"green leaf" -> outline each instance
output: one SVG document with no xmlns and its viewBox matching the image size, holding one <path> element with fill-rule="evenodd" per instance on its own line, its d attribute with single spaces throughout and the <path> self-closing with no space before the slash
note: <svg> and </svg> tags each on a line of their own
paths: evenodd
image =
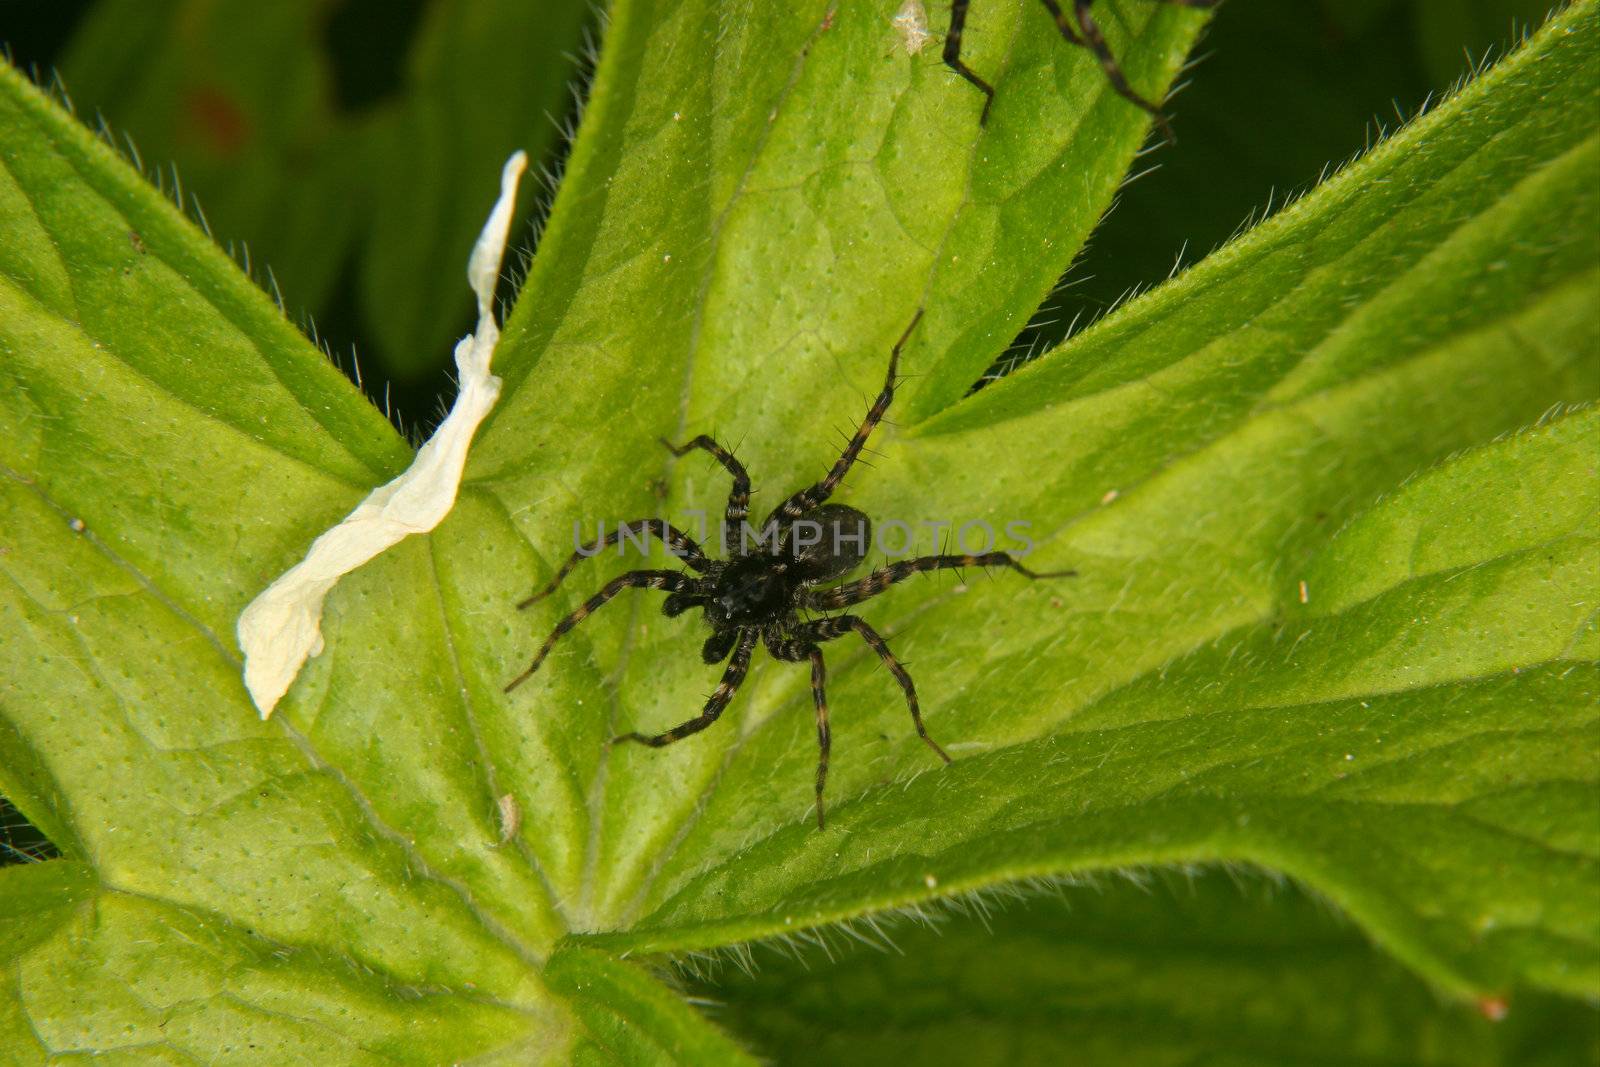
<svg viewBox="0 0 1600 1067">
<path fill-rule="evenodd" d="M 1592 1063 L 1600 1054 L 1600 1029 L 1594 1009 L 1539 996 L 1481 1005 L 1447 1003 L 1331 915 L 1325 904 L 1290 887 L 1232 871 L 1208 874 L 1053 887 L 1057 899 L 958 901 L 961 915 L 921 914 L 922 923 L 860 926 L 820 947 L 796 944 L 787 952 L 759 951 L 745 973 L 729 965 L 690 988 L 712 1003 L 714 1016 L 782 1063 L 872 1064 L 898 1060 L 928 1064 L 1173 1064 L 1209 1062 L 1270 1067 L 1286 1063 L 1462 1065 Z"/>
<path fill-rule="evenodd" d="M 0 710 L 0 788 L 72 858 L 92 866 L 108 899 L 82 932 L 36 947 L 15 965 L 32 976 L 8 994 L 53 1050 L 151 1043 L 168 1001 L 127 991 L 167 973 L 170 956 L 208 929 L 222 940 L 215 967 L 246 982 L 283 953 L 338 977 L 354 965 L 368 997 L 428 1001 L 371 1023 L 392 1028 L 435 1013 L 456 1016 L 454 1054 L 485 1041 L 484 1013 L 551 1038 L 560 1018 L 517 947 L 482 926 L 461 889 L 416 877 L 419 865 L 403 835 L 374 821 L 368 801 L 301 736 L 257 719 L 241 687 L 231 625 L 242 605 L 304 548 L 306 525 L 336 521 L 369 487 L 401 469 L 409 453 L 390 427 L 230 262 L 113 154 L 8 69 L 0 72 L 0 216 L 6 259 L 0 282 L 0 527 Z M 199 976 L 176 997 L 205 1018 L 166 1039 L 175 1050 L 202 1048 L 245 1025 L 232 1011 L 237 995 Z M 438 1045 L 420 1043 L 418 1062 L 439 1062 Z M 41 982 L 74 960 L 71 983 Z"/>
<path fill-rule="evenodd" d="M 444 1062 L 463 1054 L 463 1035 L 471 1035 L 478 1051 L 493 1050 L 522 1036 L 531 1022 L 525 1014 L 487 997 L 441 996 L 436 991 L 404 990 L 336 955 L 276 944 L 210 913 L 123 891 L 100 891 L 83 865 L 63 861 L 8 869 L 0 875 L 0 911 L 25 939 L 6 941 L 5 969 L 13 995 L 0 1008 L 0 1030 L 8 1054 L 42 1060 L 52 1052 L 91 1050 L 160 1062 L 365 1063 Z"/>
<path fill-rule="evenodd" d="M 571 998 L 589 1033 L 589 1044 L 574 1049 L 574 1062 L 755 1064 L 737 1045 L 709 1027 L 675 994 L 633 965 L 584 948 L 566 948 L 551 957 L 544 972 L 553 990 Z"/>
<path fill-rule="evenodd" d="M 638 951 L 682 949 L 760 936 L 932 895 L 923 876 L 960 887 L 1045 871 L 1160 861 L 1247 857 L 1302 877 L 1355 913 L 1383 943 L 1439 984 L 1462 992 L 1526 980 L 1573 992 L 1600 989 L 1593 915 L 1580 888 L 1596 875 L 1594 853 L 1530 855 L 1495 879 L 1476 875 L 1487 837 L 1471 820 L 1438 820 L 1408 808 L 1288 800 L 1346 773 L 1379 735 L 1402 752 L 1426 739 L 1425 721 L 1453 734 L 1430 775 L 1445 774 L 1481 730 L 1538 731 L 1543 708 L 1562 708 L 1563 761 L 1518 760 L 1512 784 L 1540 791 L 1545 776 L 1587 783 L 1593 680 L 1566 662 L 1594 657 L 1573 635 L 1595 609 L 1580 580 L 1591 545 L 1567 542 L 1544 576 L 1561 592 L 1519 611 L 1540 624 L 1511 623 L 1524 589 L 1436 578 L 1323 620 L 1297 594 L 1330 534 L 1419 469 L 1534 420 L 1553 405 L 1595 396 L 1595 228 L 1597 143 L 1585 116 L 1594 96 L 1579 41 L 1594 33 L 1593 8 L 1581 5 L 1517 57 L 1281 217 L 1035 366 L 885 443 L 875 469 L 854 478 L 849 500 L 879 518 L 1031 521 L 1045 565 L 1074 564 L 1083 576 L 1070 588 L 1018 587 L 1010 576 L 954 602 L 933 583 L 898 588 L 868 614 L 901 634 L 894 647 L 917 666 L 929 728 L 961 755 L 955 767 L 899 785 L 882 781 L 928 766 L 887 676 L 857 654 L 829 680 L 836 725 L 833 796 L 846 799 L 828 836 L 808 832 L 801 807 L 812 757 L 805 673 L 776 665 L 753 672 L 745 721 L 664 753 L 619 750 L 606 788 L 599 868 L 611 886 L 595 926 L 633 926 L 593 943 Z M 636 633 L 618 728 L 665 728 L 695 706 L 705 673 L 672 666 L 686 636 Z M 718 429 L 713 412 L 741 409 L 716 373 L 685 429 Z M 794 353 L 756 388 L 782 396 L 807 366 L 832 379 L 836 367 Z M 1527 580 L 1545 561 L 1505 559 L 1488 543 L 1473 563 Z M 757 472 L 793 466 L 766 456 L 795 446 L 783 437 L 745 444 Z M 1411 620 L 1420 604 L 1452 613 L 1423 646 Z M 1231 662 L 1248 664 L 1259 688 L 1228 699 Z M 1225 773 L 1235 760 L 1263 762 L 1248 790 Z M 1393 672 L 1423 652 L 1437 660 L 1404 686 Z M 563 431 L 549 425 L 521 434 L 548 449 Z M 616 470 L 648 462 L 644 451 L 604 459 Z M 1322 671 L 1302 671 L 1298 657 L 1315 648 Z M 1545 942 L 1538 963 L 1514 942 Z M 1345 639 L 1388 634 L 1388 649 Z M 851 366 L 882 367 L 870 348 Z M 696 502 L 716 499 L 702 478 Z"/>
<path fill-rule="evenodd" d="M 1356 519 L 1305 571 L 1307 592 L 1331 604 L 1271 605 L 1265 625 L 1231 624 L 1191 653 L 1114 684 L 1075 672 L 1074 683 L 1099 692 L 1050 735 L 1028 741 L 1028 718 L 984 710 L 985 748 L 946 771 L 888 789 L 873 788 L 835 815 L 842 832 L 832 840 L 791 825 L 751 844 L 754 802 L 785 776 L 744 770 L 777 757 L 758 733 L 733 758 L 679 856 L 742 833 L 746 844 L 728 860 L 682 876 L 667 864 L 651 892 L 664 899 L 632 932 L 590 938 L 592 944 L 638 951 L 676 950 L 764 936 L 1010 878 L 1147 863 L 1249 860 L 1313 885 L 1366 927 L 1375 939 L 1435 982 L 1465 993 L 1525 984 L 1589 996 L 1600 980 L 1595 913 L 1587 892 L 1600 868 L 1600 821 L 1594 815 L 1597 606 L 1583 585 L 1599 558 L 1594 456 L 1600 448 L 1600 415 L 1591 409 L 1452 462 Z M 1532 452 L 1531 470 L 1552 476 L 1538 496 L 1558 517 L 1483 540 L 1454 530 L 1455 545 L 1437 545 L 1416 506 L 1483 494 L 1485 468 L 1503 475 Z M 1028 660 L 1023 653 L 969 667 L 962 687 L 991 690 Z M 1039 708 L 1047 679 L 1012 683 L 1009 707 Z M 1147 641 L 1185 620 L 1169 615 L 1131 620 Z M 1147 579 L 1135 570 L 1129 596 Z"/>
<path fill-rule="evenodd" d="M 1595 742 L 1594 449 L 1599 140 L 1592 130 L 1596 4 L 1578 3 L 1508 63 L 1257 232 L 1012 377 L 964 396 L 1035 307 L 1110 199 L 1148 123 L 1033 5 L 975 5 L 966 57 L 1001 93 L 988 128 L 975 124 L 982 98 L 927 54 L 907 56 L 888 18 L 897 3 L 728 7 L 705 0 L 624 0 L 615 6 L 583 131 L 496 364 L 507 385 L 449 521 L 361 568 L 328 599 L 326 643 L 269 724 L 256 719 L 240 685 L 231 625 L 245 602 L 408 454 L 391 430 L 214 248 L 117 159 L 10 71 L 0 88 L 0 789 L 56 840 L 78 871 L 5 876 L 0 915 L 38 906 L 37 878 L 71 881 L 77 904 L 40 919 L 50 936 L 6 958 L 16 974 L 63 977 L 5 985 L 5 1025 L 27 1024 L 45 1047 L 274 1063 L 300 1056 L 309 1020 L 372 1054 L 413 1061 L 733 1056 L 724 1038 L 615 956 L 703 948 L 797 931 L 1024 877 L 1175 863 L 1251 863 L 1288 874 L 1331 900 L 1401 964 L 1453 995 L 1600 994 Z M 727 477 L 702 459 L 672 464 L 654 438 L 715 431 L 739 447 L 768 503 L 815 477 L 837 453 L 826 424 L 852 424 L 882 379 L 888 347 L 921 304 L 928 309 L 901 366 L 912 378 L 844 498 L 879 519 L 1028 522 L 1042 561 L 1076 566 L 1073 583 L 905 584 L 863 610 L 913 665 L 930 727 L 958 758 L 938 772 L 911 732 L 897 688 L 863 648 L 828 646 L 836 739 L 830 829 L 817 834 L 807 809 L 814 754 L 806 671 L 764 660 L 719 728 L 664 751 L 607 747 L 607 737 L 689 718 L 716 674 L 697 660 L 700 624 L 621 600 L 586 622 L 526 687 L 501 692 L 554 622 L 623 562 L 593 562 L 547 604 L 512 610 L 566 553 L 572 524 L 721 504 Z M 1103 20 L 1135 84 L 1151 95 L 1177 68 L 1203 17 L 1168 5 L 1126 2 Z M 1469 498 L 1482 522 L 1433 512 Z"/>
<path fill-rule="evenodd" d="M 733 34 L 710 5 L 673 6 L 671 19 L 654 19 L 652 4 L 616 10 L 586 129 L 502 353 L 507 393 L 481 438 L 470 474 L 489 500 L 459 513 L 439 541 L 472 548 L 479 565 L 461 572 L 473 604 L 513 603 L 539 574 L 527 545 L 562 553 L 574 521 L 632 518 L 657 506 L 648 475 L 628 478 L 618 495 L 616 471 L 667 471 L 657 437 L 717 427 L 713 412 L 694 413 L 696 394 L 723 401 L 740 418 L 777 426 L 804 424 L 836 383 L 842 353 L 879 376 L 883 358 L 866 339 L 894 337 L 946 261 L 985 256 L 991 230 L 1014 206 L 1030 204 L 1039 222 L 1057 210 L 1029 199 L 1035 184 L 1076 186 L 1086 171 L 1099 176 L 1093 200 L 1061 222 L 1071 231 L 1085 231 L 1113 192 L 1122 165 L 1095 162 L 1105 140 L 1131 154 L 1144 117 L 1109 93 L 1092 62 L 1047 34 L 1043 56 L 1077 79 L 1064 94 L 1034 66 L 1028 81 L 974 49 L 1000 90 L 1043 102 L 1050 125 L 1023 138 L 999 104 L 986 135 L 974 123 L 983 98 L 923 57 L 906 57 L 887 18 L 824 16 L 825 6 L 757 12 Z M 619 731 L 602 717 L 601 672 L 579 653 L 536 682 L 537 714 L 513 701 L 517 723 L 496 727 L 519 773 L 544 795 L 526 807 L 548 812 L 552 831 L 536 847 L 573 926 L 611 926 L 653 852 L 667 843 L 716 764 L 720 744 L 653 763 L 619 753 L 626 775 L 608 779 L 598 817 L 589 813 L 607 738 Z M 644 722 L 681 714 L 701 700 L 703 668 L 664 651 L 644 657 L 646 682 L 622 681 Z M 478 706 L 496 708 L 509 664 L 529 654 L 521 629 L 495 626 L 469 646 L 468 689 Z M 1008 263 L 1046 289 L 1070 252 L 1043 230 L 1022 235 L 1028 256 Z M 797 454 L 777 438 L 747 441 L 744 456 L 763 477 L 796 481 Z M 946 229 L 987 218 L 964 252 L 935 253 L 941 206 Z M 598 631 L 598 664 L 616 663 L 618 646 L 610 619 Z M 1166 40 L 1196 19 L 1143 10 Z M 993 355 L 978 349 L 947 380 L 968 384 Z M 718 51 L 712 78 L 677 57 L 694 48 Z M 635 337 L 639 373 L 617 373 L 625 337 Z M 538 767 L 559 758 L 564 797 Z M 1027 317 L 1010 291 L 995 315 Z M 966 190 L 980 181 L 996 204 L 974 204 Z M 595 434 L 592 412 L 626 413 Z M 1037 45 L 1039 35 L 1016 32 L 1017 52 Z M 951 136 L 977 143 L 951 160 Z M 814 317 L 794 316 L 797 300 L 817 304 Z M 760 354 L 769 363 L 763 374 L 740 368 Z M 815 457 L 831 446 L 824 434 L 812 434 Z M 1004 26 L 991 19 L 979 26 L 992 39 Z M 922 340 L 940 334 L 931 312 Z M 632 308 L 628 321 L 613 321 L 616 307 Z M 770 62 L 773 54 L 796 57 L 790 66 Z M 774 252 L 774 235 L 797 235 Z"/>
</svg>

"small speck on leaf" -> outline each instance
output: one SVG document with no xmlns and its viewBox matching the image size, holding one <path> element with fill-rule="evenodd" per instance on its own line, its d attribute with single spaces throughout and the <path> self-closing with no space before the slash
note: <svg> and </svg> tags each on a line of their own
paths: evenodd
<svg viewBox="0 0 1600 1067">
<path fill-rule="evenodd" d="M 520 829 L 521 819 L 521 809 L 514 796 L 508 793 L 500 797 L 497 803 L 500 820 L 500 838 L 499 843 L 503 845 L 515 837 Z"/>
<path fill-rule="evenodd" d="M 908 55 L 919 55 L 933 39 L 934 35 L 929 31 L 926 11 L 922 0 L 906 0 L 890 21 L 900 36 L 902 46 Z"/>
</svg>

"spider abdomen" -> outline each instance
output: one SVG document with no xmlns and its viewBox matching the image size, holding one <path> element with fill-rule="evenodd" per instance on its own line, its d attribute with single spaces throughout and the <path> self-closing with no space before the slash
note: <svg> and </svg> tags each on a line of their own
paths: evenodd
<svg viewBox="0 0 1600 1067">
<path fill-rule="evenodd" d="M 792 523 L 787 540 L 787 547 L 794 562 L 794 570 L 802 584 L 818 584 L 840 577 L 854 569 L 864 560 L 870 548 L 872 532 L 870 520 L 863 512 L 845 505 L 828 503 L 804 513 Z"/>
</svg>

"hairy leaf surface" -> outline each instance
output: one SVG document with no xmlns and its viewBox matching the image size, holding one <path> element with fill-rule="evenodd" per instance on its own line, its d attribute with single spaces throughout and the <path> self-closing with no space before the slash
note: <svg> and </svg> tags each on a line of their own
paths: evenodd
<svg viewBox="0 0 1600 1067">
<path fill-rule="evenodd" d="M 1254 233 L 1006 380 L 965 395 L 1037 306 L 1112 196 L 1147 125 L 1033 4 L 975 4 L 965 57 L 1001 94 L 987 129 L 975 122 L 983 99 L 926 52 L 908 55 L 886 2 L 733 7 L 701 0 L 617 2 L 582 133 L 495 367 L 507 381 L 450 520 L 353 574 L 328 601 L 327 646 L 265 725 L 244 697 L 231 627 L 239 609 L 317 535 L 409 460 L 404 443 L 255 287 L 129 167 L 11 71 L 0 78 L 0 788 L 67 856 L 0 876 L 0 915 L 31 932 L 4 942 L 0 1024 L 29 1050 L 118 1049 L 145 1058 L 280 1063 L 337 1036 L 351 1055 L 424 1063 L 734 1058 L 729 1040 L 623 956 L 702 949 L 792 933 L 1023 878 L 1167 864 L 1253 863 L 1324 895 L 1398 964 L 1453 996 L 1600 995 L 1596 620 L 1600 178 L 1593 1 L 1576 4 L 1502 66 Z M 520 615 L 513 609 L 598 522 L 720 508 L 728 479 L 702 456 L 673 462 L 655 439 L 716 432 L 751 466 L 760 510 L 821 473 L 883 379 L 888 347 L 922 305 L 893 419 L 838 498 L 936 539 L 922 523 L 983 521 L 1076 580 L 917 580 L 860 609 L 913 667 L 930 728 L 957 759 L 941 770 L 913 735 L 898 689 L 865 648 L 828 647 L 835 739 L 829 830 L 816 833 L 808 805 L 815 749 L 806 671 L 763 661 L 718 727 L 665 751 L 607 747 L 616 732 L 664 729 L 694 715 L 717 674 L 697 660 L 702 625 L 637 596 L 596 614 L 512 697 L 501 692 L 558 617 L 638 557 L 589 562 L 558 595 Z M 1103 19 L 1134 83 L 1151 92 L 1176 72 L 1203 16 L 1162 4 L 1123 2 Z"/>
</svg>

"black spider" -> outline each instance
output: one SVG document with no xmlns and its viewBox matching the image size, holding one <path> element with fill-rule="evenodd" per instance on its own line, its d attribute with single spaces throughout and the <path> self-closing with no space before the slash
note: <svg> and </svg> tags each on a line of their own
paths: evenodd
<svg viewBox="0 0 1600 1067">
<path fill-rule="evenodd" d="M 1159 107 L 1133 90 L 1120 68 L 1091 12 L 1092 0 L 1069 0 L 1077 25 L 1073 25 L 1058 0 L 1040 0 L 1053 18 L 1062 37 L 1070 44 L 1089 49 L 1098 60 L 1109 82 L 1117 93 L 1152 116 L 1169 142 L 1173 140 L 1171 127 Z M 970 0 L 952 0 L 950 23 L 944 41 L 943 60 L 955 72 L 985 93 L 986 98 L 979 125 L 986 124 L 995 93 L 995 89 L 960 60 L 961 40 Z M 1212 8 L 1219 0 L 1158 0 L 1173 5 L 1194 8 Z"/>
<path fill-rule="evenodd" d="M 1072 571 L 1034 573 L 1006 552 L 927 556 L 892 563 L 863 578 L 827 589 L 817 587 L 847 574 L 863 561 L 871 540 L 868 516 L 849 506 L 824 503 L 848 472 L 893 399 L 899 353 L 921 316 L 920 309 L 892 350 L 886 382 L 854 437 L 823 480 L 798 492 L 775 508 L 759 532 L 747 525 L 751 481 L 737 458 L 704 434 L 679 447 L 662 442 L 677 457 L 699 448 L 712 454 L 734 478 L 720 534 L 727 560 L 712 560 L 685 534 L 659 518 L 630 522 L 574 552 L 544 588 L 517 605 L 523 609 L 549 596 L 580 561 L 627 537 L 646 533 L 659 539 L 702 578 L 671 570 L 639 570 L 621 574 L 557 624 L 527 669 L 504 688 L 509 692 L 537 671 L 558 639 L 626 588 L 641 587 L 667 590 L 662 613 L 671 617 L 698 606 L 712 629 L 701 652 L 710 665 L 731 657 L 722 680 L 699 715 L 659 735 L 629 733 L 613 739 L 661 747 L 703 730 L 720 716 L 744 678 L 758 638 L 777 661 L 810 662 L 820 751 L 816 780 L 818 829 L 825 825 L 823 796 L 830 751 L 824 660 L 819 644 L 854 631 L 875 651 L 903 689 L 918 734 L 946 764 L 951 760 L 925 729 L 912 679 L 881 637 L 865 620 L 849 614 L 802 619 L 801 612 L 824 612 L 859 603 L 917 572 L 1003 564 L 1031 579 L 1071 575 Z"/>
</svg>

